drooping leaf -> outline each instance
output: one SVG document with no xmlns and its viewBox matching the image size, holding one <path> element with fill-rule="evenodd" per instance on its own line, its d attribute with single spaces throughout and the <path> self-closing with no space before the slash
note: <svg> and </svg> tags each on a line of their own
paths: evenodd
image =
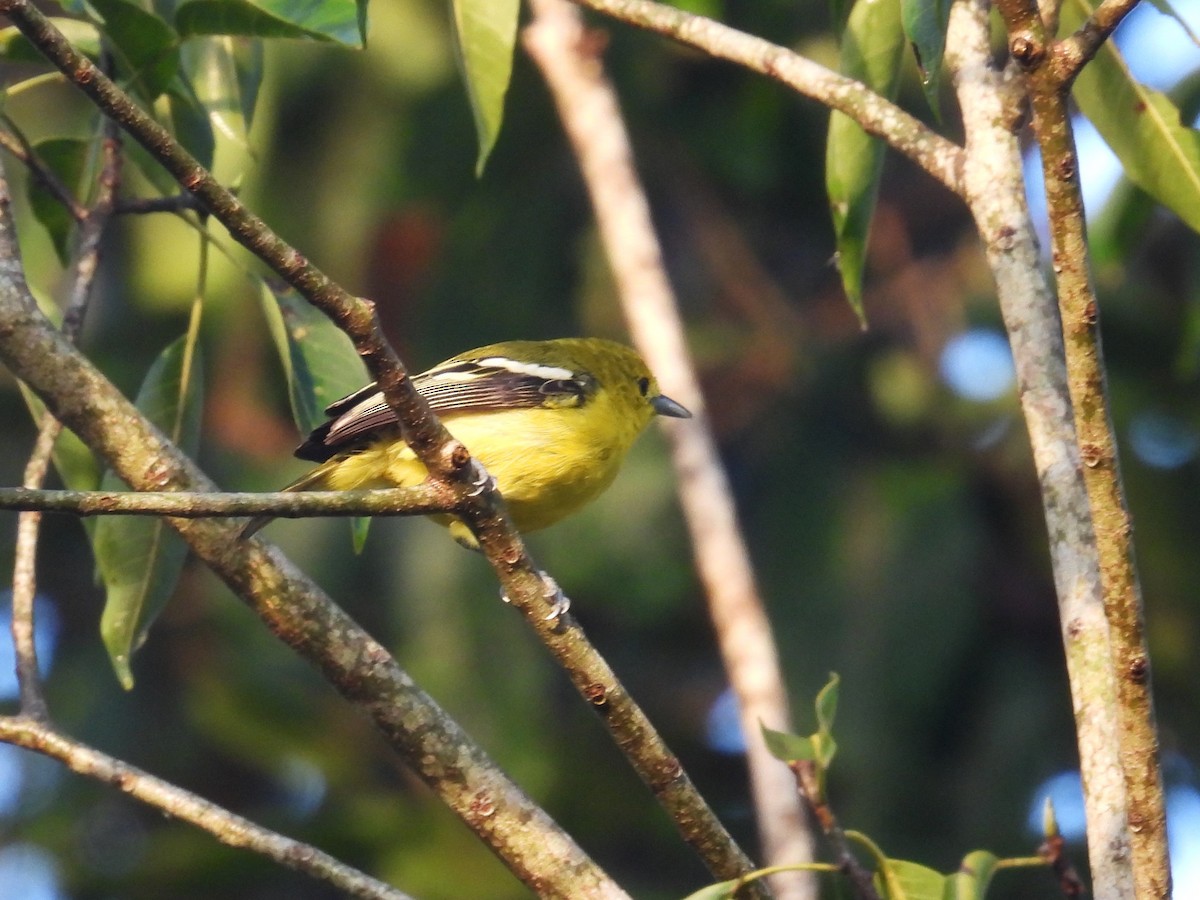
<svg viewBox="0 0 1200 900">
<path fill-rule="evenodd" d="M 348 337 L 326 316 L 293 290 L 276 284 L 264 284 L 262 296 L 265 314 L 285 371 L 294 419 L 301 433 L 306 434 L 325 421 L 324 409 L 332 402 L 360 388 L 370 380 L 363 363 Z"/>
<path fill-rule="evenodd" d="M 163 19 L 126 0 L 89 0 L 85 7 L 97 11 L 103 20 L 95 22 L 109 38 L 119 61 L 123 78 L 128 79 L 131 88 L 148 101 L 154 100 L 165 91 L 178 71 L 179 61 L 179 36 Z"/>
<path fill-rule="evenodd" d="M 826 186 L 833 220 L 837 250 L 837 264 L 847 298 L 862 324 L 866 323 L 862 302 L 862 285 L 867 241 L 874 210 L 885 147 L 881 141 L 867 134 L 850 118 L 839 112 L 833 112 L 830 117 L 826 157 Z M 891 98 L 895 95 L 904 40 L 899 11 L 899 0 L 859 0 L 854 5 L 842 38 L 840 67 L 843 74 L 861 81 L 878 93 Z"/>
<path fill-rule="evenodd" d="M 197 96 L 190 81 L 183 72 L 179 72 L 172 80 L 167 93 L 173 128 L 177 139 L 199 163 L 207 169 L 212 169 L 215 153 L 215 140 L 208 110 Z"/>
<path fill-rule="evenodd" d="M 938 96 L 946 34 L 949 18 L 950 0 L 901 0 L 901 15 L 904 30 L 916 57 L 926 98 L 935 114 L 939 111 Z"/>
<path fill-rule="evenodd" d="M 476 171 L 481 174 L 499 133 L 503 118 L 504 99 L 509 85 L 520 5 L 519 0 L 453 0 L 453 19 L 457 53 L 466 83 L 479 143 Z"/>
<path fill-rule="evenodd" d="M 93 533 L 93 549 L 107 596 L 101 620 L 102 637 L 119 680 L 126 689 L 132 688 L 131 656 L 146 638 L 147 631 L 173 592 L 188 551 L 181 538 L 158 518 L 102 516 Z M 202 382 L 198 347 L 192 349 L 186 336 L 169 345 L 151 366 L 137 397 L 137 407 L 187 453 L 193 453 L 199 443 Z M 121 490 L 124 484 L 111 472 L 106 474 L 101 485 L 106 490 Z"/>
<path fill-rule="evenodd" d="M 945 878 L 945 900 L 984 900 L 986 893 L 997 867 L 998 858 L 988 851 L 977 850 L 968 854 L 963 860 L 958 871 Z"/>
<path fill-rule="evenodd" d="M 336 42 L 351 47 L 362 47 L 365 42 L 365 18 L 354 0 L 206 0 L 190 0 L 177 7 L 174 24 L 183 37 L 198 35 L 220 35 L 265 38 L 305 39 Z"/>
<path fill-rule="evenodd" d="M 53 449 L 52 460 L 60 479 L 67 489 L 79 491 L 96 490 L 102 477 L 100 467 L 93 453 L 75 433 L 64 427 Z M 21 392 L 34 422 L 40 424 L 45 413 L 45 405 L 33 392 L 21 383 Z M 87 528 L 96 519 L 84 518 L 83 522 Z"/>
<path fill-rule="evenodd" d="M 215 36 L 190 40 L 184 44 L 182 55 L 182 73 L 191 87 L 195 105 L 203 111 L 210 140 L 217 138 L 244 151 L 249 151 L 248 137 L 262 76 L 262 40 Z M 236 180 L 238 172 L 233 174 L 217 172 L 217 176 L 227 181 Z M 245 154 L 237 153 L 229 155 L 240 160 Z"/>
<path fill-rule="evenodd" d="M 1085 66 L 1074 83 L 1073 95 L 1084 115 L 1091 121 L 1122 163 L 1127 176 L 1156 200 L 1174 212 L 1193 230 L 1200 231 L 1200 133 L 1182 123 L 1179 109 L 1167 96 L 1135 81 L 1113 41 L 1107 41 L 1090 63 Z M 1063 28 L 1076 28 L 1094 8 L 1087 0 L 1073 0 L 1062 7 Z"/>
<path fill-rule="evenodd" d="M 61 263 L 65 266 L 70 260 L 75 222 L 67 209 L 32 177 L 28 182 L 29 203 L 36 218 L 46 229 Z M 77 197 L 87 167 L 89 150 L 86 142 L 67 139 L 54 139 L 38 143 L 33 149 L 36 155 L 70 192 Z"/>
</svg>

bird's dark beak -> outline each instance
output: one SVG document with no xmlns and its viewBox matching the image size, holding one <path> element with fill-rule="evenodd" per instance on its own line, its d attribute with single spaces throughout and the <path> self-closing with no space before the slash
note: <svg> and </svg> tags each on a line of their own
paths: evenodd
<svg viewBox="0 0 1200 900">
<path fill-rule="evenodd" d="M 678 418 L 692 418 L 691 412 L 679 403 L 664 395 L 658 395 L 650 399 L 650 404 L 657 415 Z"/>
</svg>

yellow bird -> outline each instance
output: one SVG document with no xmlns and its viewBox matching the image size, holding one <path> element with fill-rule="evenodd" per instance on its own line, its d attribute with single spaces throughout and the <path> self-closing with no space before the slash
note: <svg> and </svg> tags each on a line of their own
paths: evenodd
<svg viewBox="0 0 1200 900">
<path fill-rule="evenodd" d="M 494 478 L 518 530 L 528 532 L 547 527 L 592 501 L 612 483 L 631 445 L 655 415 L 688 418 L 692 414 L 680 404 L 660 393 L 656 380 L 635 350 L 615 342 L 593 338 L 567 338 L 547 341 L 509 341 L 464 352 L 414 377 L 413 383 L 454 436 L 463 443 Z M 373 382 L 325 409 L 330 420 L 313 431 L 294 456 L 321 464 L 283 490 L 344 490 L 412 486 L 422 483 L 429 474 L 402 437 L 394 414 Z M 476 550 L 477 542 L 463 523 L 452 516 L 438 516 L 459 543 Z M 242 534 L 249 537 L 271 518 L 253 519 Z"/>
</svg>

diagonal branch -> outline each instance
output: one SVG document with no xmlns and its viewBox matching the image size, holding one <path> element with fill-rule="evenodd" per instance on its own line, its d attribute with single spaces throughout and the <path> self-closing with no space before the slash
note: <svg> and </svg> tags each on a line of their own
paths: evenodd
<svg viewBox="0 0 1200 900">
<path fill-rule="evenodd" d="M 59 733 L 46 724 L 29 717 L 0 716 L 0 741 L 56 759 L 77 773 L 112 785 L 134 798 L 173 817 L 207 831 L 227 846 L 248 849 L 280 864 L 325 882 L 341 893 L 365 900 L 407 900 L 408 895 L 342 863 L 320 850 L 257 825 L 189 792 Z"/>
<path fill-rule="evenodd" d="M 532 0 L 533 20 L 524 33 L 524 43 L 550 88 L 586 184 L 632 336 L 668 394 L 680 398 L 695 416 L 667 432 L 680 485 L 679 493 L 692 539 L 694 560 L 705 587 L 726 670 L 738 700 L 757 821 L 767 866 L 812 861 L 812 841 L 788 770 L 768 752 L 760 737 L 760 725 L 788 731 L 789 714 L 778 655 L 723 469 L 704 412 L 704 401 L 686 348 L 681 319 L 664 267 L 645 194 L 638 179 L 618 102 L 596 49 L 601 43 L 587 38 L 579 11 L 565 0 Z M 811 875 L 793 870 L 770 878 L 772 889 L 780 897 L 812 897 L 816 887 Z"/>
<path fill-rule="evenodd" d="M 649 0 L 573 0 L 580 5 L 641 28 L 652 31 L 767 76 L 824 105 L 847 115 L 867 132 L 883 139 L 894 149 L 903 154 L 956 194 L 962 195 L 961 172 L 964 156 L 963 149 L 926 126 L 913 116 L 859 82 L 836 73 L 784 47 L 737 30 L 711 19 Z"/>
</svg>

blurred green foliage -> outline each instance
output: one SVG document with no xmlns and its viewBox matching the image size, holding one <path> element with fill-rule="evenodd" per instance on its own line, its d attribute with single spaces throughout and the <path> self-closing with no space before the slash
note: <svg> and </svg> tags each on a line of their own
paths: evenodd
<svg viewBox="0 0 1200 900">
<path fill-rule="evenodd" d="M 840 291 L 823 182 L 826 111 L 762 79 L 626 28 L 597 22 L 610 41 L 605 56 L 618 86 L 797 707 L 805 708 L 831 669 L 841 673 L 837 762 L 828 788 L 839 817 L 897 855 L 949 872 L 972 847 L 1022 856 L 1039 840 L 1026 823 L 1041 781 L 1075 765 L 1073 733 L 1039 493 L 1013 388 L 987 403 L 958 397 L 940 377 L 939 356 L 948 339 L 969 327 L 1000 328 L 989 276 L 964 207 L 905 161 L 887 157 L 867 264 L 864 334 Z M 365 52 L 304 41 L 268 45 L 259 104 L 248 138 L 216 130 L 216 168 L 287 239 L 347 287 L 376 301 L 392 341 L 414 369 L 491 340 L 623 334 L 577 171 L 540 79 L 518 52 L 503 131 L 480 180 L 470 109 L 454 67 L 447 10 L 442 0 L 377 0 Z M 53 517 L 45 522 L 40 588 L 59 610 L 60 637 L 48 688 L 56 721 L 74 735 L 426 898 L 518 898 L 526 892 L 391 756 L 374 732 L 203 569 L 193 563 L 133 664 L 136 690 L 120 690 L 97 635 L 102 597 L 80 523 Z M 359 557 L 344 521 L 276 522 L 269 531 L 637 898 L 683 896 L 706 876 L 586 708 L 498 593 L 486 566 L 425 522 L 377 521 Z M 1107 359 L 1145 590 L 1160 727 L 1169 754 L 1200 746 L 1197 463 L 1194 454 L 1167 468 L 1134 441 L 1149 414 L 1185 436 L 1200 434 L 1197 237 L 1129 189 L 1094 219 L 1109 241 L 1100 275 Z M 574 600 L 573 610 L 735 834 L 754 846 L 743 762 L 710 747 L 705 717 L 725 686 L 659 435 L 649 434 L 601 501 L 529 543 Z M 18 803 L 0 810 L 0 842 L 34 841 L 54 854 L 72 898 L 323 898 L 331 893 L 25 754 Z M 227 489 L 274 489 L 300 471 L 282 373 L 246 256 L 217 235 L 223 251 L 211 253 L 203 340 L 208 388 L 200 462 Z M 179 220 L 157 215 L 119 219 L 82 344 L 131 396 L 160 348 L 182 333 L 198 277 L 199 238 Z M 837 58 L 824 0 L 688 3 L 827 62 Z M 64 87 L 48 81 L 11 98 L 5 110 L 36 140 L 80 137 L 95 119 Z M 35 289 L 58 298 L 67 282 L 51 241 L 17 190 L 23 249 Z M 34 432 L 15 383 L 1 392 L 0 481 L 16 485 Z M 1044 871 L 1000 878 L 990 897 L 1055 896 Z M 900 101 L 919 115 L 932 115 L 911 72 Z M 0 558 L 10 567 L 15 516 L 0 518 Z M 147 183 L 130 167 L 127 194 Z"/>
</svg>

